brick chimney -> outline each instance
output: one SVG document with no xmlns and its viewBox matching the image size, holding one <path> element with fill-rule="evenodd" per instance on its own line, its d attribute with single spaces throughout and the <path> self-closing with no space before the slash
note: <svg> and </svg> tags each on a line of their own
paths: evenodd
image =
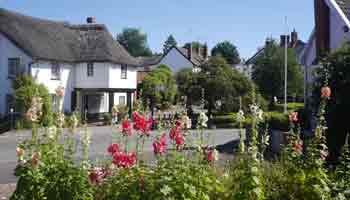
<svg viewBox="0 0 350 200">
<path fill-rule="evenodd" d="M 314 0 L 315 16 L 315 22 L 316 50 L 316 59 L 319 60 L 323 56 L 329 52 L 330 48 L 330 10 L 328 6 L 325 2 L 325 0 Z"/>
<path fill-rule="evenodd" d="M 202 55 L 203 59 L 205 59 L 206 60 L 208 56 L 208 47 L 206 43 L 203 45 L 202 51 Z"/>
<path fill-rule="evenodd" d="M 291 32 L 291 45 L 293 48 L 296 44 L 298 40 L 298 34 L 294 28 L 293 32 Z"/>
<path fill-rule="evenodd" d="M 290 36 L 288 35 L 281 35 L 280 38 L 280 46 L 283 47 L 285 46 L 286 41 L 285 41 L 287 38 L 287 45 L 289 45 L 290 41 Z"/>
<path fill-rule="evenodd" d="M 192 45 L 193 47 L 192 43 L 189 43 L 188 48 L 187 46 L 188 59 L 190 59 L 191 61 L 193 52 L 193 48 Z"/>
<path fill-rule="evenodd" d="M 96 18 L 94 17 L 87 17 L 86 21 L 87 21 L 88 24 L 92 24 L 96 23 Z"/>
</svg>

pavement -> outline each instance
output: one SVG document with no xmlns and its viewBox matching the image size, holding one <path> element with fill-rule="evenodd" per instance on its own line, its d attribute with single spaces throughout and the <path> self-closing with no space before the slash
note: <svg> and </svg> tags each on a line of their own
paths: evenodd
<svg viewBox="0 0 350 200">
<path fill-rule="evenodd" d="M 10 194 L 14 191 L 17 178 L 13 175 L 13 171 L 16 165 L 16 153 L 15 151 L 17 143 L 31 136 L 30 131 L 11 131 L 0 135 L 0 200 L 4 200 L 9 198 Z M 90 160 L 97 162 L 100 160 L 108 159 L 109 157 L 106 151 L 109 144 L 116 140 L 118 134 L 118 130 L 109 126 L 104 126 L 102 127 L 89 127 L 88 130 L 91 136 L 91 143 L 89 153 Z M 218 150 L 219 148 L 221 160 L 227 160 L 234 147 L 239 139 L 239 133 L 237 129 L 216 129 L 214 130 L 205 130 L 204 132 L 205 138 L 209 138 L 210 142 L 209 142 L 212 146 L 216 146 Z M 148 162 L 152 162 L 154 159 L 153 154 L 152 139 L 145 140 L 144 153 L 143 157 Z M 136 134 L 129 139 L 129 146 L 131 150 L 135 149 L 136 143 Z M 191 131 L 186 140 L 195 140 L 198 131 Z M 75 138 L 78 144 L 80 141 L 81 130 L 75 134 Z M 160 132 L 152 132 L 151 135 L 156 135 Z"/>
</svg>

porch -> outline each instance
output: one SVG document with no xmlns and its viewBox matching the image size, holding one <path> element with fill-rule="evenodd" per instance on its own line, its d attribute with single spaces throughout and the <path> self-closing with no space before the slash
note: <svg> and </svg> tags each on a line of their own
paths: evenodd
<svg viewBox="0 0 350 200">
<path fill-rule="evenodd" d="M 129 116 L 131 116 L 132 110 L 133 94 L 135 93 L 135 89 L 123 89 L 101 88 L 75 88 L 72 94 L 72 99 L 71 103 L 72 103 L 71 107 L 72 111 L 79 111 L 81 114 L 83 119 L 90 121 L 98 121 L 102 119 L 105 113 L 111 113 L 113 105 L 126 105 L 128 108 Z"/>
</svg>

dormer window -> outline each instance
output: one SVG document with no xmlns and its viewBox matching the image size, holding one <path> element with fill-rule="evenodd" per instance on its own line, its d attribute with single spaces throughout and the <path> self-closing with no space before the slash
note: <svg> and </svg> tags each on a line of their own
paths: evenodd
<svg viewBox="0 0 350 200">
<path fill-rule="evenodd" d="M 127 65 L 123 64 L 121 66 L 121 79 L 127 79 Z"/>
<path fill-rule="evenodd" d="M 94 64 L 92 63 L 88 63 L 87 66 L 87 75 L 88 77 L 92 77 L 94 74 Z"/>
<path fill-rule="evenodd" d="M 52 63 L 51 68 L 51 79 L 54 80 L 60 80 L 61 76 L 61 71 L 59 63 Z"/>
</svg>

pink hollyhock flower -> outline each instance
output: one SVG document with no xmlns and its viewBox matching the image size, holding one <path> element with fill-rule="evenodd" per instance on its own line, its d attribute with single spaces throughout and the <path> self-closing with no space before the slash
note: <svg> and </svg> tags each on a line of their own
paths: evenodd
<svg viewBox="0 0 350 200">
<path fill-rule="evenodd" d="M 329 99 L 331 95 L 331 91 L 330 87 L 326 86 L 324 87 L 322 87 L 321 90 L 321 98 L 328 99 Z"/>
<path fill-rule="evenodd" d="M 297 123 L 298 121 L 298 112 L 292 112 L 289 116 L 289 121 L 292 123 Z"/>
<path fill-rule="evenodd" d="M 218 153 L 216 149 L 211 150 L 207 151 L 206 156 L 207 161 L 210 163 L 218 160 Z"/>
<path fill-rule="evenodd" d="M 297 141 L 299 142 L 295 142 L 293 146 L 293 150 L 300 155 L 302 154 L 303 150 L 303 141 Z"/>
<path fill-rule="evenodd" d="M 136 154 L 134 153 L 129 153 L 129 154 L 122 152 L 118 152 L 114 154 L 113 157 L 112 163 L 118 167 L 121 168 L 129 168 L 133 167 L 136 163 Z"/>
<path fill-rule="evenodd" d="M 171 128 L 169 135 L 170 139 L 173 140 L 175 139 L 176 135 L 180 134 L 180 128 L 178 126 L 174 126 L 176 127 Z"/>
<path fill-rule="evenodd" d="M 40 159 L 41 155 L 39 154 L 41 153 L 35 152 L 32 154 L 31 161 L 31 165 L 34 167 L 38 166 Z"/>
<path fill-rule="evenodd" d="M 163 134 L 160 139 L 153 142 L 153 149 L 155 154 L 158 155 L 163 155 L 165 153 L 166 149 L 166 136 L 167 135 Z"/>
<path fill-rule="evenodd" d="M 123 119 L 122 126 L 122 133 L 127 136 L 131 136 L 132 133 L 132 129 L 131 124 L 129 120 L 125 119 L 124 121 Z"/>
<path fill-rule="evenodd" d="M 101 168 L 94 168 L 89 171 L 89 178 L 90 184 L 95 185 L 99 185 L 103 180 L 104 174 Z"/>
<path fill-rule="evenodd" d="M 113 156 L 113 155 L 119 151 L 119 147 L 118 144 L 114 144 L 116 143 L 112 144 L 108 147 L 108 149 L 107 150 L 109 154 Z"/>
<path fill-rule="evenodd" d="M 25 152 L 24 149 L 23 149 L 19 147 L 17 147 L 16 150 L 16 154 L 19 160 L 20 158 L 20 161 L 23 157 Z"/>
<path fill-rule="evenodd" d="M 55 90 L 56 96 L 61 97 L 61 99 L 64 95 L 64 87 L 60 86 L 58 86 Z"/>
<path fill-rule="evenodd" d="M 322 150 L 321 149 L 320 154 L 322 160 L 326 160 L 326 158 L 327 158 L 329 154 L 328 151 L 324 150 Z"/>
</svg>

